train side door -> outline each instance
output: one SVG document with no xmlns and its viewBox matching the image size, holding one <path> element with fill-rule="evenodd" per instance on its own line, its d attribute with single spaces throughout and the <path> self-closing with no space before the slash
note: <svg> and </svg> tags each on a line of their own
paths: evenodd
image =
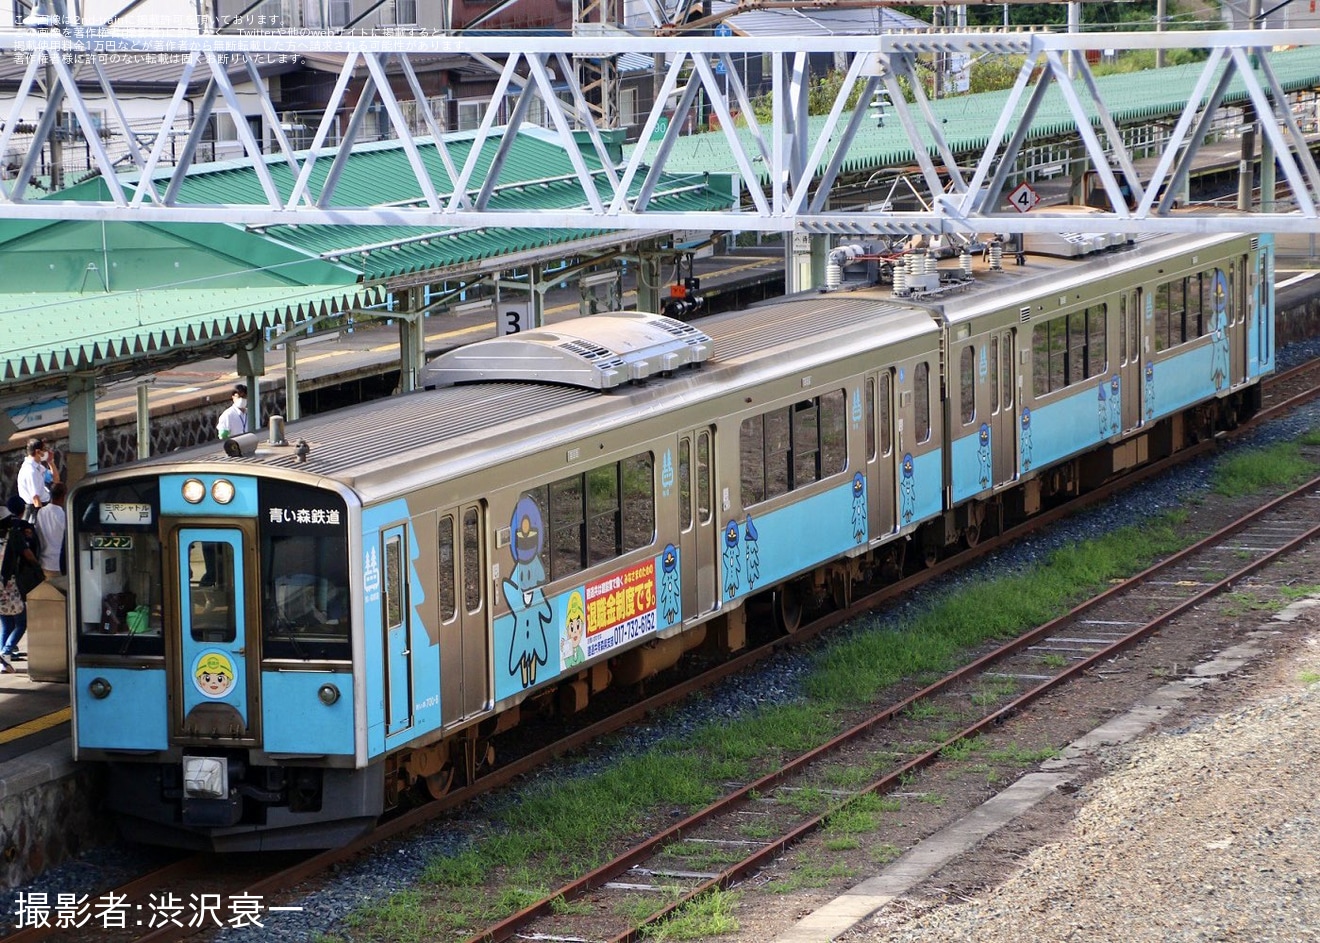
<svg viewBox="0 0 1320 943">
<path fill-rule="evenodd" d="M 1010 329 L 992 333 L 989 338 L 989 350 L 987 358 L 989 369 L 988 385 L 989 389 L 992 438 L 991 453 L 991 467 L 994 485 L 1000 485 L 1014 480 L 1016 476 L 1019 439 L 1017 429 L 1015 402 L 1016 377 L 1015 360 L 1015 329 Z"/>
<path fill-rule="evenodd" d="M 882 371 L 879 375 L 866 381 L 866 399 L 868 430 L 868 461 L 873 463 L 868 503 L 869 531 L 874 538 L 893 533 L 896 527 L 896 456 L 894 444 L 894 376 L 892 369 Z"/>
<path fill-rule="evenodd" d="M 1142 422 L 1143 383 L 1141 355 L 1140 294 L 1136 292 L 1123 292 L 1119 298 L 1119 366 L 1121 397 L 1121 413 L 1123 432 L 1137 428 Z"/>
<path fill-rule="evenodd" d="M 250 632 L 248 586 L 250 577 L 243 530 L 231 527 L 181 527 L 175 533 L 179 583 L 181 697 L 174 716 L 176 735 L 186 739 L 255 740 L 260 716 L 259 687 L 250 672 L 259 661 L 256 632 Z"/>
<path fill-rule="evenodd" d="M 482 507 L 471 505 L 443 513 L 440 518 L 437 588 L 441 611 L 441 700 L 442 716 L 447 724 L 486 710 L 490 703 L 489 638 L 484 578 L 485 518 Z"/>
<path fill-rule="evenodd" d="M 400 525 L 383 531 L 381 537 L 381 599 L 380 608 L 384 653 L 384 680 L 386 719 L 386 737 L 391 736 L 412 725 L 413 681 L 408 591 L 408 538 L 406 525 Z"/>
<path fill-rule="evenodd" d="M 720 602 L 717 586 L 716 557 L 717 530 L 714 525 L 713 427 L 701 427 L 679 435 L 678 473 L 683 612 L 684 622 L 700 617 L 718 607 Z"/>
</svg>

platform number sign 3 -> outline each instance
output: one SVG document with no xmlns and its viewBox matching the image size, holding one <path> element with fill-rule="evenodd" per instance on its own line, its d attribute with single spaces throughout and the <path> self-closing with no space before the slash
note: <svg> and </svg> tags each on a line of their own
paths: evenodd
<svg viewBox="0 0 1320 943">
<path fill-rule="evenodd" d="M 1009 196 L 1009 202 L 1019 213 L 1026 213 L 1040 203 L 1041 197 L 1028 183 L 1023 182 L 1012 191 Z"/>
</svg>

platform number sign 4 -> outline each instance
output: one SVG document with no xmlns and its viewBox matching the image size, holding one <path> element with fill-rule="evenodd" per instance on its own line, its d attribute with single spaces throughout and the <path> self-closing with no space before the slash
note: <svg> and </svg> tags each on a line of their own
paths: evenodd
<svg viewBox="0 0 1320 943">
<path fill-rule="evenodd" d="M 1020 213 L 1026 213 L 1040 203 L 1041 197 L 1028 183 L 1022 182 L 1010 194 L 1008 199 L 1011 205 Z"/>
</svg>

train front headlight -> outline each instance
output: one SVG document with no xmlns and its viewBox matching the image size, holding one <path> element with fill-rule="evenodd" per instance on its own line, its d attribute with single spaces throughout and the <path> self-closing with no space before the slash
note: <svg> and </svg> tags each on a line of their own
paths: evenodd
<svg viewBox="0 0 1320 943">
<path fill-rule="evenodd" d="M 105 679 L 101 677 L 95 677 L 88 685 L 89 692 L 95 699 L 105 699 L 111 693 L 112 687 L 110 683 Z"/>
<path fill-rule="evenodd" d="M 227 505 L 232 501 L 235 495 L 235 487 L 231 481 L 222 478 L 214 481 L 211 488 L 211 495 L 216 502 L 222 505 Z"/>
<path fill-rule="evenodd" d="M 318 697 L 322 703 L 328 706 L 335 704 L 340 699 L 340 692 L 336 685 L 329 683 L 325 683 L 320 686 L 318 690 Z"/>
<path fill-rule="evenodd" d="M 182 495 L 184 500 L 191 504 L 198 504 L 203 500 L 206 494 L 206 488 L 204 483 L 200 479 L 194 478 L 190 478 L 185 480 L 182 486 Z"/>
</svg>

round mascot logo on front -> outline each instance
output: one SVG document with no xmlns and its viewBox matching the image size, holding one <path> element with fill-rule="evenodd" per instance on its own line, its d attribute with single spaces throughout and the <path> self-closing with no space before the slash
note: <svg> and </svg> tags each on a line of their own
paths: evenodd
<svg viewBox="0 0 1320 943">
<path fill-rule="evenodd" d="M 234 665 L 228 656 L 220 651 L 211 650 L 202 652 L 194 662 L 192 674 L 194 685 L 203 696 L 212 699 L 224 698 L 233 688 L 236 675 Z"/>
</svg>

